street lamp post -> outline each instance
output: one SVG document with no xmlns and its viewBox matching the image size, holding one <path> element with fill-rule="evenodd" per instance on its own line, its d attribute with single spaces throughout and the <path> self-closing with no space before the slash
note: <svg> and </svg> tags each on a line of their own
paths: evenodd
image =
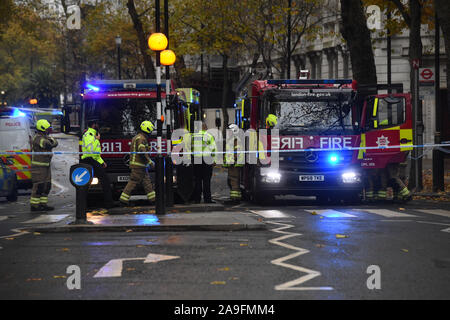
<svg viewBox="0 0 450 320">
<path fill-rule="evenodd" d="M 164 189 L 164 160 L 162 154 L 162 127 L 164 119 L 161 101 L 161 64 L 168 66 L 172 65 L 175 61 L 176 57 L 172 50 L 166 50 L 168 43 L 167 37 L 162 33 L 160 33 L 160 0 L 155 0 L 156 14 L 155 12 L 156 28 L 156 32 L 150 35 L 148 40 L 148 44 L 151 50 L 156 52 L 156 71 L 157 93 L 157 153 L 155 179 L 156 177 L 156 214 L 165 214 Z"/>
<path fill-rule="evenodd" d="M 167 144 L 166 142 L 168 156 L 166 159 L 166 170 L 165 174 L 166 178 L 166 196 L 167 194 L 166 203 L 168 207 L 173 206 L 174 199 L 173 194 L 173 169 L 172 160 L 170 156 L 171 152 L 171 145 L 169 142 L 171 139 L 171 133 L 172 111 L 170 105 L 170 66 L 166 65 L 165 71 L 166 77 L 166 106 L 165 110 L 166 130 L 166 136 Z M 167 38 L 168 42 L 167 49 L 169 48 L 169 21 L 168 4 L 168 0 L 164 0 L 164 26 L 165 34 Z M 164 65 L 164 60 L 160 62 Z"/>
<path fill-rule="evenodd" d="M 120 52 L 121 47 L 122 39 L 119 34 L 115 37 L 115 41 L 117 48 L 117 55 L 118 73 L 118 78 L 120 81 L 121 77 L 121 55 L 120 57 L 121 51 Z"/>
</svg>

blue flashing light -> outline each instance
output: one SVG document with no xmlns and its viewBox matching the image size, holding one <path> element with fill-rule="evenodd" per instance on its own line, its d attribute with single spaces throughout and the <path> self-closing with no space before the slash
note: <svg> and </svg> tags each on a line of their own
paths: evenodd
<svg viewBox="0 0 450 320">
<path fill-rule="evenodd" d="M 332 154 L 328 157 L 328 161 L 332 164 L 336 164 L 338 161 L 338 156 L 336 154 Z"/>
<path fill-rule="evenodd" d="M 100 90 L 100 88 L 95 86 L 91 84 L 88 84 L 86 85 L 87 89 L 94 90 L 92 91 L 99 92 Z"/>
<path fill-rule="evenodd" d="M 16 108 L 15 108 L 12 115 L 14 117 L 22 117 L 26 116 L 26 114 L 18 109 Z"/>
<path fill-rule="evenodd" d="M 122 81 L 118 80 L 99 80 L 93 81 L 86 83 L 86 88 L 97 92 L 101 91 L 127 89 L 157 89 L 157 83 L 151 80 L 146 81 L 140 80 L 132 81 L 134 80 L 126 80 Z M 160 86 L 161 88 L 165 88 L 165 83 L 161 83 Z"/>
<path fill-rule="evenodd" d="M 337 84 L 341 85 L 348 84 L 352 84 L 354 80 L 350 79 L 321 79 L 317 80 L 307 79 L 302 80 L 292 79 L 271 79 L 266 81 L 269 84 L 275 85 L 292 84 L 313 84 L 311 85 L 318 84 Z"/>
</svg>

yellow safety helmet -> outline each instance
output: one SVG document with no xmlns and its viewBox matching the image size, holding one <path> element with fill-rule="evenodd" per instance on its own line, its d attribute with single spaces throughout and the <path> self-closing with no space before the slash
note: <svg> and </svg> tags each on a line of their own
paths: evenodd
<svg viewBox="0 0 450 320">
<path fill-rule="evenodd" d="M 269 127 L 275 127 L 273 126 L 277 125 L 277 121 L 278 117 L 273 114 L 269 114 L 266 119 L 266 126 Z"/>
<path fill-rule="evenodd" d="M 37 121 L 36 125 L 36 129 L 39 131 L 45 132 L 47 129 L 51 127 L 50 123 L 46 120 L 45 119 L 41 119 Z"/>
<path fill-rule="evenodd" d="M 143 121 L 140 126 L 140 127 L 143 132 L 150 133 L 154 130 L 154 126 L 152 122 L 148 121 Z"/>
<path fill-rule="evenodd" d="M 386 126 L 390 123 L 388 123 L 388 119 L 386 119 L 382 121 L 381 120 L 380 125 L 382 125 Z"/>
</svg>

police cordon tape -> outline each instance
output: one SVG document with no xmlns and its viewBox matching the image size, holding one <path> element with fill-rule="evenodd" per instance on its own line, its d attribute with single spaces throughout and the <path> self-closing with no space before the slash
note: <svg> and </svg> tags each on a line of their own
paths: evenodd
<svg viewBox="0 0 450 320">
<path fill-rule="evenodd" d="M 435 148 L 446 153 L 450 153 L 450 151 L 442 148 L 445 147 L 450 147 L 450 142 L 439 144 L 409 145 L 384 146 L 378 147 L 356 147 L 334 148 L 319 148 L 297 149 L 282 150 L 278 149 L 272 149 L 267 152 L 280 153 L 298 152 L 333 151 L 342 151 L 365 150 L 412 148 Z M 19 155 L 23 154 L 26 155 L 57 155 L 80 154 L 98 155 L 117 154 L 147 154 L 158 155 L 158 151 L 140 152 L 95 152 L 91 151 L 87 152 L 59 151 L 46 152 L 4 151 L 0 151 L 0 155 L 4 154 Z M 264 152 L 267 150 L 257 150 L 253 151 L 205 151 L 183 152 L 170 152 L 164 151 L 161 153 L 172 155 L 191 155 L 206 154 L 210 155 L 221 154 L 227 154 L 234 153 L 238 154 L 242 153 L 247 154 Z"/>
</svg>

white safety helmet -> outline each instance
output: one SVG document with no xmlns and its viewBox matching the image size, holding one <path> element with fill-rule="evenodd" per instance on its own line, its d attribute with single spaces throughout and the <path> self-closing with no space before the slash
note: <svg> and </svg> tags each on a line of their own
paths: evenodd
<svg viewBox="0 0 450 320">
<path fill-rule="evenodd" d="M 231 124 L 228 126 L 228 130 L 229 129 L 232 131 L 233 135 L 237 135 L 239 132 L 239 127 L 235 124 Z"/>
</svg>

